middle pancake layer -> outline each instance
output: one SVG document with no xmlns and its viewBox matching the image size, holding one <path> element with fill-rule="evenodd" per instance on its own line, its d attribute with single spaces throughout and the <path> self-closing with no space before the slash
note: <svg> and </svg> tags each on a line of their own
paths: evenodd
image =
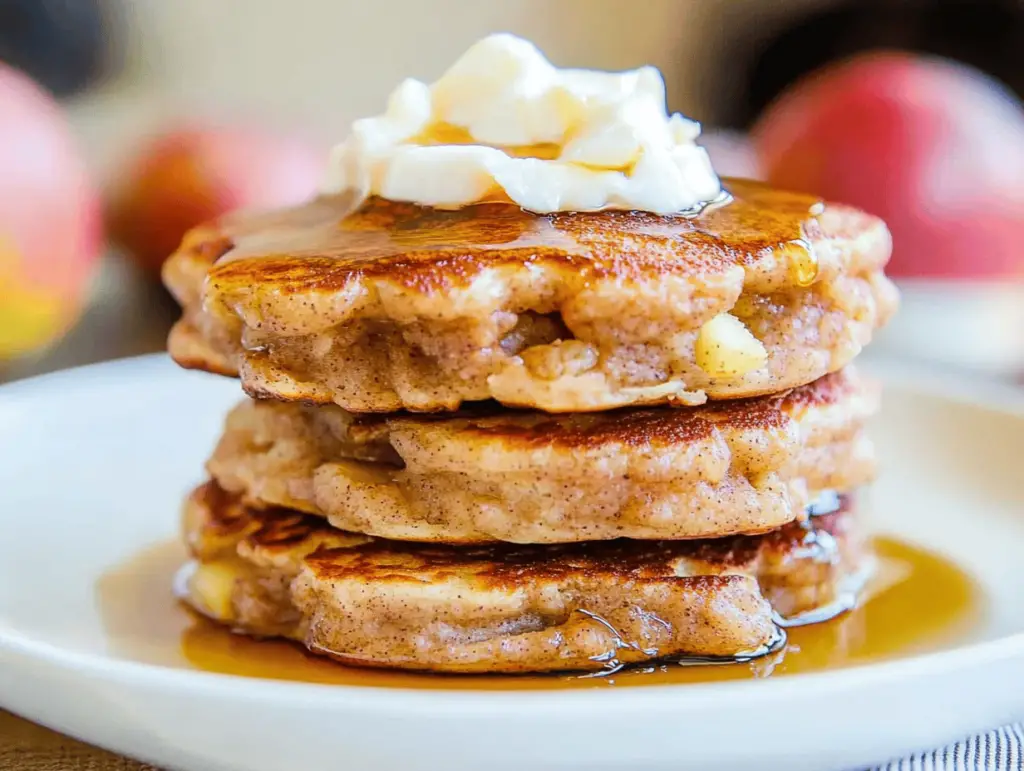
<svg viewBox="0 0 1024 771">
<path fill-rule="evenodd" d="M 659 408 L 576 415 L 478 409 L 449 416 L 355 416 L 338 407 L 247 401 L 232 410 L 222 437 L 206 468 L 221 487 L 255 507 L 282 506 L 325 517 L 339 529 L 395 540 L 462 543 L 501 541 L 536 544 L 614 539 L 690 539 L 765 532 L 802 517 L 808 504 L 823 490 L 852 491 L 873 479 L 875 452 L 862 427 L 878 405 L 878 389 L 848 369 L 780 395 L 687 408 Z"/>
</svg>

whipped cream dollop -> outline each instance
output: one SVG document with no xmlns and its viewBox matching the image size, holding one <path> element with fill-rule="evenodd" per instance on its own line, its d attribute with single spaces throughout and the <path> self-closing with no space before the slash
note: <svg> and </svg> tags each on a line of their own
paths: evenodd
<svg viewBox="0 0 1024 771">
<path fill-rule="evenodd" d="M 456 208 L 484 201 L 507 200 L 535 213 L 613 209 L 640 210 L 660 214 L 696 211 L 723 196 L 722 186 L 705 150 L 696 143 L 701 125 L 678 114 L 667 115 L 662 75 L 653 66 L 617 73 L 555 68 L 532 43 L 508 34 L 494 34 L 475 44 L 433 85 L 407 78 L 390 96 L 384 115 L 354 121 L 349 138 L 334 148 L 323 193 L 348 191 L 439 208 Z"/>
</svg>

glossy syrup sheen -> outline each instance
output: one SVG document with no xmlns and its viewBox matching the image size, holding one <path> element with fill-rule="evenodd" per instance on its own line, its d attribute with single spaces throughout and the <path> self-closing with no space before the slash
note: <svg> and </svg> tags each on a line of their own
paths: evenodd
<svg viewBox="0 0 1024 771">
<path fill-rule="evenodd" d="M 872 543 L 879 560 L 878 580 L 859 607 L 829 622 L 788 630 L 789 642 L 785 650 L 745 664 L 686 666 L 672 663 L 606 677 L 578 677 L 569 675 L 513 676 L 446 676 L 354 668 L 311 656 L 295 644 L 276 641 L 258 641 L 235 635 L 212 623 L 189 613 L 176 604 L 170 592 L 171 577 L 185 556 L 176 542 L 155 547 L 105 575 L 97 586 L 99 604 L 113 649 L 136 660 L 219 673 L 280 680 L 354 686 L 447 689 L 523 690 L 610 687 L 730 681 L 818 672 L 940 649 L 967 638 L 984 617 L 984 594 L 969 575 L 942 557 L 901 541 L 880 536 Z"/>
<path fill-rule="evenodd" d="M 810 243 L 824 235 L 817 215 L 825 210 L 819 199 L 802 194 L 776 190 L 753 181 L 725 180 L 731 200 L 708 206 L 701 214 L 664 216 L 634 211 L 573 212 L 537 216 L 507 203 L 485 203 L 449 211 L 372 198 L 355 210 L 353 196 L 321 198 L 289 210 L 233 216 L 219 225 L 199 229 L 186 239 L 184 251 L 202 263 L 218 262 L 210 271 L 211 290 L 226 292 L 252 285 L 288 287 L 288 291 L 336 291 L 365 276 L 376 276 L 424 290 L 465 282 L 484 269 L 498 265 L 559 264 L 591 276 L 654 277 L 669 273 L 708 277 L 757 263 L 770 272 L 777 261 L 780 281 L 808 287 L 818 275 L 818 262 Z"/>
</svg>

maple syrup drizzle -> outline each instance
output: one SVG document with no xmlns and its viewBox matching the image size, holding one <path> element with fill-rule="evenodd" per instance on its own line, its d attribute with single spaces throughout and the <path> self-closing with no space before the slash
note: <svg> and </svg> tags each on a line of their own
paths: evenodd
<svg viewBox="0 0 1024 771">
<path fill-rule="evenodd" d="M 720 270 L 761 261 L 770 250 L 795 278 L 812 284 L 818 273 L 817 259 L 806 237 L 805 224 L 824 210 L 816 197 L 773 189 L 751 180 L 727 179 L 719 197 L 668 217 L 633 211 L 569 212 L 537 216 L 510 204 L 499 191 L 492 202 L 448 210 L 375 199 L 363 203 L 349 195 L 321 197 L 296 208 L 229 217 L 217 233 L 191 247 L 199 259 L 211 264 L 206 291 L 209 302 L 224 302 L 256 281 L 267 287 L 298 283 L 307 288 L 316 277 L 327 282 L 316 291 L 340 287 L 353 275 L 386 275 L 409 286 L 466 280 L 489 266 L 523 262 L 570 263 L 597 275 L 656 276 L 695 260 L 706 269 Z M 601 234 L 627 234 L 634 247 L 611 260 L 600 258 Z M 663 252 L 669 244 L 675 256 L 666 264 Z"/>
<path fill-rule="evenodd" d="M 808 287 L 816 281 L 819 273 L 819 266 L 818 259 L 810 243 L 803 239 L 797 239 L 784 245 L 781 250 L 788 257 L 790 273 L 796 285 L 803 288 Z"/>
<path fill-rule="evenodd" d="M 171 578 L 185 559 L 184 548 L 176 542 L 154 546 L 103 576 L 97 586 L 97 599 L 112 650 L 138 661 L 188 669 L 277 680 L 356 686 L 450 689 L 523 690 L 718 682 L 824 671 L 940 649 L 968 638 L 985 616 L 985 597 L 976 582 L 956 565 L 928 551 L 885 536 L 872 541 L 880 566 L 860 606 L 830 621 L 787 629 L 788 643 L 779 651 L 740 663 L 696 665 L 704 662 L 672 662 L 614 672 L 613 676 L 592 678 L 569 675 L 475 676 L 430 675 L 350 667 L 310 655 L 298 645 L 281 641 L 260 641 L 236 635 L 185 610 L 175 602 L 171 590 Z"/>
</svg>

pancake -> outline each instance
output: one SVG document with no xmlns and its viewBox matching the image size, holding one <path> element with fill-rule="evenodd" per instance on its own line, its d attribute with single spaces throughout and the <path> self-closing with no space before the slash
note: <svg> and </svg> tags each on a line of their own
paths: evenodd
<svg viewBox="0 0 1024 771">
<path fill-rule="evenodd" d="M 456 547 L 399 543 L 342 533 L 325 525 L 322 519 L 283 509 L 255 511 L 210 482 L 194 491 L 185 508 L 184 527 L 194 560 L 179 576 L 178 594 L 195 609 L 241 633 L 290 638 L 312 650 L 349 664 L 458 673 L 603 670 L 656 659 L 749 657 L 765 653 L 780 644 L 779 615 L 795 624 L 834 615 L 848 607 L 871 562 L 853 526 L 852 499 L 843 495 L 840 510 L 763 535 L 701 541 L 614 541 L 584 545 Z"/>
<path fill-rule="evenodd" d="M 825 490 L 852 490 L 870 482 L 875 472 L 875 451 L 863 428 L 878 406 L 878 387 L 846 370 L 781 395 L 683 408 L 644 408 L 584 415 L 562 415 L 478 408 L 449 416 L 356 416 L 337 407 L 248 400 L 230 412 L 223 435 L 206 467 L 219 484 L 254 507 L 283 506 L 326 517 L 342 530 L 401 540 L 466 543 L 496 541 L 537 544 L 621 538 L 654 539 L 702 538 L 767 531 L 802 517 L 806 506 Z"/>
<path fill-rule="evenodd" d="M 532 215 L 506 203 L 486 203 L 448 212 L 373 198 L 354 211 L 351 197 L 321 198 L 291 210 L 235 216 L 192 230 L 164 267 L 164 280 L 185 310 L 168 343 L 172 356 L 183 366 L 239 376 L 250 396 L 335 404 L 353 412 L 452 411 L 467 401 L 489 400 L 551 412 L 599 411 L 628 405 L 689 404 L 767 394 L 806 384 L 849 363 L 896 308 L 897 292 L 883 273 L 892 245 L 883 221 L 846 206 L 825 205 L 812 196 L 776 191 L 750 181 L 726 180 L 734 200 L 691 217 L 617 211 Z"/>
</svg>

